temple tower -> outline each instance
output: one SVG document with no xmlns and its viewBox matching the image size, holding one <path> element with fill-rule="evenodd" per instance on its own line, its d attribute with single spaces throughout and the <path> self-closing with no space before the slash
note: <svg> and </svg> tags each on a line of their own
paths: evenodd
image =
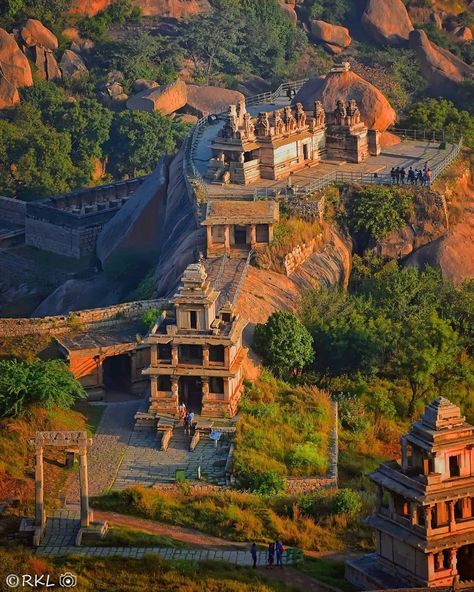
<svg viewBox="0 0 474 592">
<path fill-rule="evenodd" d="M 347 563 L 346 577 L 352 582 L 367 589 L 403 587 L 409 585 L 434 587 L 439 586 L 451 586 L 459 582 L 474 581 L 474 427 L 466 422 L 458 407 L 446 399 L 441 397 L 426 406 L 424 413 L 401 440 L 401 460 L 383 463 L 370 477 L 377 487 L 377 500 L 376 511 L 367 521 L 377 532 L 377 553 Z"/>
</svg>

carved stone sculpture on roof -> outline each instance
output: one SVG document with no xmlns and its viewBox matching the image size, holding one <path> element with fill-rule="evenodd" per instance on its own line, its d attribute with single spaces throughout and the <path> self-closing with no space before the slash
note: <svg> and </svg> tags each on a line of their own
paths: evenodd
<svg viewBox="0 0 474 592">
<path fill-rule="evenodd" d="M 346 124 L 346 122 L 347 112 L 346 107 L 342 99 L 339 99 L 336 104 L 336 108 L 334 112 L 335 123 L 338 125 L 342 126 Z"/>
<path fill-rule="evenodd" d="M 350 124 L 353 125 L 359 124 L 361 120 L 361 116 L 356 100 L 353 99 L 348 102 L 347 107 L 347 115 L 350 120 Z"/>
<path fill-rule="evenodd" d="M 268 112 L 262 112 L 258 114 L 257 121 L 255 126 L 257 135 L 262 137 L 266 137 L 270 136 L 270 127 L 269 116 Z"/>
<path fill-rule="evenodd" d="M 282 115 L 282 110 L 277 109 L 279 110 L 275 110 L 274 114 L 274 124 L 275 134 L 277 135 L 281 135 L 284 133 L 285 127 L 284 120 L 283 122 Z"/>
<path fill-rule="evenodd" d="M 226 138 L 233 138 L 237 137 L 237 134 L 239 129 L 238 120 L 237 109 L 236 105 L 230 105 L 226 117 L 226 121 L 224 126 L 222 130 L 222 136 Z"/>
<path fill-rule="evenodd" d="M 285 107 L 284 112 L 284 117 L 283 117 L 286 127 L 286 131 L 289 133 L 294 132 L 297 128 L 297 123 L 292 111 L 291 107 L 287 106 L 289 107 Z"/>
<path fill-rule="evenodd" d="M 245 136 L 248 139 L 254 139 L 255 135 L 255 126 L 249 113 L 245 112 L 243 116 L 243 125 Z"/>
<path fill-rule="evenodd" d="M 297 123 L 297 127 L 300 129 L 304 128 L 306 125 L 306 114 L 303 107 L 302 103 L 297 102 L 299 103 L 296 104 L 295 117 Z"/>
<path fill-rule="evenodd" d="M 315 127 L 320 127 L 325 125 L 326 115 L 325 116 L 325 111 L 323 105 L 321 101 L 315 101 L 313 114 L 314 122 Z"/>
</svg>

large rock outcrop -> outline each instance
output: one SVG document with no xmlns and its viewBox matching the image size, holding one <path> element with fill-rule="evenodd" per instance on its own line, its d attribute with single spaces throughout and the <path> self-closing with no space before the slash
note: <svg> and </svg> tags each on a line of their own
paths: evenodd
<svg viewBox="0 0 474 592">
<path fill-rule="evenodd" d="M 179 80 L 171 84 L 150 89 L 146 89 L 129 98 L 127 102 L 127 108 L 134 110 L 139 110 L 151 112 L 158 111 L 164 115 L 169 115 L 175 112 L 185 106 L 187 102 L 188 96 L 186 84 Z"/>
<path fill-rule="evenodd" d="M 0 109 L 10 107 L 19 102 L 19 95 L 17 89 L 22 87 L 29 86 L 33 84 L 31 69 L 28 60 L 19 47 L 12 35 L 0 27 Z"/>
<path fill-rule="evenodd" d="M 210 5 L 208 0 L 133 0 L 133 3 L 140 8 L 144 16 L 158 16 L 179 19 L 190 17 L 210 9 Z M 112 2 L 112 0 L 75 0 L 72 7 L 71 12 L 75 14 L 79 14 L 87 16 L 93 16 L 108 7 Z"/>
<path fill-rule="evenodd" d="M 410 35 L 410 47 L 415 53 L 421 69 L 428 82 L 428 91 L 435 96 L 453 97 L 457 92 L 459 83 L 469 79 L 474 79 L 474 69 L 459 58 L 447 50 L 440 47 L 430 41 L 424 30 L 415 30 Z"/>
<path fill-rule="evenodd" d="M 28 19 L 20 31 L 21 38 L 27 47 L 41 46 L 49 50 L 54 50 L 58 48 L 58 40 L 56 36 L 38 20 L 34 19 Z"/>
<path fill-rule="evenodd" d="M 32 51 L 36 68 L 37 68 L 39 77 L 43 80 L 53 80 L 61 78 L 62 74 L 56 59 L 52 51 L 41 46 L 37 45 L 32 48 Z"/>
<path fill-rule="evenodd" d="M 168 185 L 168 168 L 167 161 L 163 158 L 155 169 L 138 189 L 134 195 L 103 228 L 98 237 L 96 250 L 97 256 L 103 265 L 110 256 L 123 250 L 132 249 L 136 252 L 140 251 L 149 255 L 156 254 L 160 243 L 160 222 L 165 214 L 167 183 Z"/>
<path fill-rule="evenodd" d="M 223 112 L 232 104 L 236 104 L 244 99 L 244 95 L 238 91 L 212 86 L 207 86 L 187 85 L 187 95 L 186 110 L 192 114 L 201 117 L 211 114 Z"/>
<path fill-rule="evenodd" d="M 404 3 L 400 0 L 368 0 L 367 5 L 362 17 L 362 24 L 374 40 L 381 45 L 404 46 L 408 45 L 409 34 L 413 30 L 413 26 Z"/>
<path fill-rule="evenodd" d="M 311 36 L 316 42 L 321 43 L 326 50 L 333 54 L 338 54 L 340 53 L 351 44 L 352 40 L 350 36 L 349 31 L 346 27 L 331 24 L 321 20 L 313 20 L 311 23 Z"/>
<path fill-rule="evenodd" d="M 87 67 L 81 57 L 76 53 L 70 50 L 65 50 L 59 65 L 63 75 L 74 78 L 78 78 L 85 75 L 89 74 Z"/>
<path fill-rule="evenodd" d="M 316 100 L 322 101 L 324 107 L 327 112 L 332 112 L 335 108 L 337 100 L 341 98 L 345 100 L 356 99 L 361 113 L 362 119 L 370 129 L 376 129 L 383 132 L 396 121 L 396 113 L 384 95 L 374 86 L 351 70 L 330 72 L 326 77 L 313 78 L 305 83 L 294 99 L 293 103 L 301 102 L 306 110 L 311 111 Z"/>
</svg>

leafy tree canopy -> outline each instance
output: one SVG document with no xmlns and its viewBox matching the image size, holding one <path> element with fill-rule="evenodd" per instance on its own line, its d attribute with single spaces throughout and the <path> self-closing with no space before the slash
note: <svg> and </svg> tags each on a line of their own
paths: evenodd
<svg viewBox="0 0 474 592">
<path fill-rule="evenodd" d="M 279 376 L 294 374 L 302 369 L 313 361 L 314 357 L 312 346 L 312 337 L 295 314 L 288 312 L 276 312 L 271 315 L 266 324 L 258 324 L 255 329 L 254 342 L 255 349 L 262 357 L 265 363 Z"/>
</svg>

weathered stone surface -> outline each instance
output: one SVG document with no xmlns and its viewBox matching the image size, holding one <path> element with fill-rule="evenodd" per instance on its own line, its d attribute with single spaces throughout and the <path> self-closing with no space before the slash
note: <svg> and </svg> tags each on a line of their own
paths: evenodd
<svg viewBox="0 0 474 592">
<path fill-rule="evenodd" d="M 74 52 L 70 50 L 65 50 L 60 62 L 60 67 L 63 75 L 73 77 L 73 78 L 88 74 L 88 70 L 84 62 L 80 56 Z"/>
<path fill-rule="evenodd" d="M 223 88 L 210 86 L 187 85 L 187 96 L 186 109 L 191 113 L 200 117 L 214 113 L 219 113 L 226 110 L 230 104 L 235 104 L 244 99 L 244 95 L 240 92 Z"/>
<path fill-rule="evenodd" d="M 321 100 L 327 112 L 333 112 L 338 98 L 346 101 L 352 99 L 356 100 L 360 110 L 362 119 L 370 129 L 376 129 L 383 132 L 396 121 L 396 113 L 384 95 L 374 86 L 352 71 L 331 72 L 324 78 L 320 77 L 311 79 L 304 85 L 293 100 L 293 103 L 301 102 L 306 110 L 311 111 L 314 107 L 314 101 Z"/>
<path fill-rule="evenodd" d="M 127 107 L 132 110 L 141 110 L 150 112 L 155 111 L 159 111 L 164 115 L 169 115 L 186 105 L 188 96 L 186 84 L 179 80 L 171 84 L 161 87 L 151 89 L 147 89 L 131 97 L 127 102 Z"/>
<path fill-rule="evenodd" d="M 31 86 L 33 83 L 31 69 L 28 60 L 18 46 L 12 35 L 0 27 L 0 70 L 6 80 L 12 85 L 17 88 L 27 86 Z"/>
<path fill-rule="evenodd" d="M 19 102 L 20 100 L 19 94 L 17 88 L 12 84 L 4 77 L 0 75 L 0 109 L 11 107 Z"/>
<path fill-rule="evenodd" d="M 43 47 L 38 45 L 33 47 L 34 61 L 38 71 L 39 77 L 44 80 L 52 80 L 60 78 L 62 75 L 55 57 L 52 51 Z"/>
<path fill-rule="evenodd" d="M 282 8 L 293 23 L 296 23 L 298 19 L 297 14 L 295 10 L 296 0 L 278 0 L 279 3 Z"/>
<path fill-rule="evenodd" d="M 455 32 L 455 36 L 462 41 L 466 43 L 469 43 L 473 41 L 474 37 L 471 28 L 465 26 L 458 28 Z"/>
<path fill-rule="evenodd" d="M 133 3 L 141 9 L 144 16 L 157 16 L 180 19 L 196 15 L 210 8 L 208 0 L 133 0 Z M 112 3 L 111 0 L 75 0 L 71 12 L 75 14 L 79 14 L 89 16 L 93 16 L 106 8 Z"/>
<path fill-rule="evenodd" d="M 27 47 L 40 46 L 50 50 L 54 50 L 58 48 L 58 40 L 56 36 L 38 20 L 34 19 L 28 19 L 20 32 L 22 39 Z"/>
<path fill-rule="evenodd" d="M 426 34 L 423 30 L 414 30 L 410 35 L 410 48 L 414 50 L 422 71 L 428 82 L 428 90 L 432 95 L 451 97 L 457 92 L 458 84 L 465 80 L 474 78 L 474 69 L 464 62 L 459 58 L 447 50 L 442 48 L 431 42 Z"/>
<path fill-rule="evenodd" d="M 138 93 L 147 90 L 159 87 L 160 86 L 156 81 L 143 79 L 138 79 L 133 82 L 132 88 L 133 87 L 133 92 Z"/>
<path fill-rule="evenodd" d="M 253 95 L 271 91 L 271 86 L 268 81 L 258 76 L 254 75 L 250 75 L 240 84 L 237 87 L 239 91 L 246 95 Z"/>
<path fill-rule="evenodd" d="M 414 29 L 405 6 L 401 0 L 368 0 L 367 5 L 362 17 L 362 21 L 363 25 L 367 31 L 377 43 L 384 45 L 400 46 L 407 45 L 410 32 Z"/>
<path fill-rule="evenodd" d="M 349 30 L 345 27 L 331 24 L 321 20 L 313 20 L 311 23 L 311 35 L 313 39 L 320 43 L 323 43 L 325 48 L 332 53 L 339 53 L 351 44 L 352 40 L 349 34 Z"/>
</svg>

